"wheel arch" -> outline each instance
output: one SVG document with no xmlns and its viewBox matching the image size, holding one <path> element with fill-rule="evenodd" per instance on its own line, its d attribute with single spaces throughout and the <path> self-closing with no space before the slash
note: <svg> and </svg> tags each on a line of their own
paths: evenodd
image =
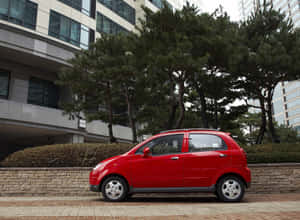
<svg viewBox="0 0 300 220">
<path fill-rule="evenodd" d="M 238 173 L 233 172 L 229 172 L 227 173 L 222 174 L 224 175 L 219 176 L 216 182 L 216 186 L 218 186 L 219 183 L 222 178 L 229 176 L 234 176 L 242 180 L 242 181 L 246 187 L 247 189 L 248 187 L 248 185 L 246 181 L 243 176 Z"/>
<path fill-rule="evenodd" d="M 123 179 L 125 182 L 127 186 L 128 190 L 129 191 L 130 191 L 130 187 L 128 182 L 126 178 L 122 175 L 117 173 L 111 173 L 103 177 L 101 181 L 100 180 L 99 189 L 101 192 L 102 186 L 103 184 L 106 179 L 110 177 L 116 176 Z"/>
</svg>

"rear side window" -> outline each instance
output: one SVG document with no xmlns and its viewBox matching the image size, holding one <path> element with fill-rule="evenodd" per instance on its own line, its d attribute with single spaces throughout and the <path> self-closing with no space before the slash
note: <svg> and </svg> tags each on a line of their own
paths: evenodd
<svg viewBox="0 0 300 220">
<path fill-rule="evenodd" d="M 189 152 L 197 152 L 210 151 L 223 150 L 227 150 L 227 146 L 223 140 L 219 136 L 208 134 L 190 134 L 189 137 Z"/>
<path fill-rule="evenodd" d="M 179 134 L 177 135 L 169 135 L 162 137 L 161 137 L 154 139 L 140 147 L 136 152 L 136 154 L 143 154 L 143 152 L 144 148 L 149 147 L 151 152 L 153 156 L 157 155 L 161 155 L 172 154 L 181 153 L 181 151 L 183 140 L 183 134 Z"/>
</svg>

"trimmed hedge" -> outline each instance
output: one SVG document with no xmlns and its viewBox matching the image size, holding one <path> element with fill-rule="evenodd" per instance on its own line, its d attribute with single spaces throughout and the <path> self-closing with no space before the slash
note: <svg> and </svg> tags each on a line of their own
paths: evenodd
<svg viewBox="0 0 300 220">
<path fill-rule="evenodd" d="M 296 162 L 300 163 L 300 143 L 283 143 L 281 144 L 267 144 L 251 146 L 243 146 L 243 148 L 247 153 L 248 164 L 249 163 L 277 163 L 292 162 Z"/>
<path fill-rule="evenodd" d="M 86 143 L 82 144 L 68 144 L 52 145 L 30 148 L 25 149 L 14 153 L 5 158 L 0 164 L 0 166 L 7 167 L 93 167 L 99 162 L 107 158 L 125 153 L 135 145 L 131 144 L 104 144 L 106 143 L 98 144 L 93 144 Z M 243 148 L 247 153 L 248 163 L 271 163 L 300 162 L 300 143 L 293 144 L 268 144 L 252 146 L 244 146 Z"/>
<path fill-rule="evenodd" d="M 93 144 L 85 143 L 83 144 L 64 144 L 52 145 L 29 148 L 16 152 L 10 155 L 3 160 L 0 164 L 0 166 L 5 167 L 93 167 L 99 162 L 107 158 L 125 153 L 135 145 L 129 144 Z"/>
</svg>

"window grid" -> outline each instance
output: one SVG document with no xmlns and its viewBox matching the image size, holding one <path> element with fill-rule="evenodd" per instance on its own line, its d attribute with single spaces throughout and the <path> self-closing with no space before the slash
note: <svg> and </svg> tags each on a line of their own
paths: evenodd
<svg viewBox="0 0 300 220">
<path fill-rule="evenodd" d="M 54 83 L 50 81 L 33 77 L 29 79 L 28 99 L 28 103 L 37 105 L 42 106 L 56 108 L 58 107 L 59 91 L 58 87 Z"/>
<path fill-rule="evenodd" d="M 98 12 L 97 13 L 97 31 L 101 33 L 110 34 L 128 33 L 129 31 L 124 28 L 118 24 L 114 22 L 110 19 L 102 14 Z"/>
<path fill-rule="evenodd" d="M 128 4 L 122 0 L 98 0 L 98 2 L 113 11 L 126 20 L 132 24 L 135 25 L 136 21 L 136 14 L 135 9 Z"/>
<path fill-rule="evenodd" d="M 91 0 L 57 0 L 79 11 L 86 15 L 91 16 Z"/>
<path fill-rule="evenodd" d="M 8 21 L 15 24 L 20 25 L 27 28 L 35 30 L 36 29 L 37 9 L 38 5 L 35 3 L 28 0 L 1 0 L 0 3 L 0 19 Z"/>
<path fill-rule="evenodd" d="M 1 70 L 0 68 L 0 98 L 8 99 L 9 93 L 10 74 L 10 72 L 5 70 Z"/>
<path fill-rule="evenodd" d="M 49 31 L 49 35 L 82 48 L 83 49 L 88 49 L 89 45 L 89 43 L 94 41 L 94 39 L 90 36 L 92 31 L 87 27 L 71 19 L 56 12 L 51 10 L 50 14 Z"/>
</svg>

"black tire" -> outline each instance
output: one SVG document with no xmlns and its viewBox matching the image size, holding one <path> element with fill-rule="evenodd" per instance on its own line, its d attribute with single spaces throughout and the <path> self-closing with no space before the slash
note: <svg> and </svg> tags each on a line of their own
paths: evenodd
<svg viewBox="0 0 300 220">
<path fill-rule="evenodd" d="M 132 198 L 133 194 L 131 193 L 127 193 L 127 195 L 125 199 L 127 200 Z"/>
<path fill-rule="evenodd" d="M 126 198 L 128 194 L 128 189 L 126 181 L 122 178 L 117 176 L 112 176 L 110 177 L 109 177 L 104 181 L 102 185 L 101 190 L 103 196 L 106 201 L 115 202 L 124 201 Z"/>
<path fill-rule="evenodd" d="M 235 176 L 225 176 L 227 177 L 223 177 L 218 183 L 217 188 L 217 192 L 218 196 L 217 196 L 221 201 L 226 202 L 238 202 L 242 200 L 245 192 L 245 185 L 241 179 Z"/>
</svg>

